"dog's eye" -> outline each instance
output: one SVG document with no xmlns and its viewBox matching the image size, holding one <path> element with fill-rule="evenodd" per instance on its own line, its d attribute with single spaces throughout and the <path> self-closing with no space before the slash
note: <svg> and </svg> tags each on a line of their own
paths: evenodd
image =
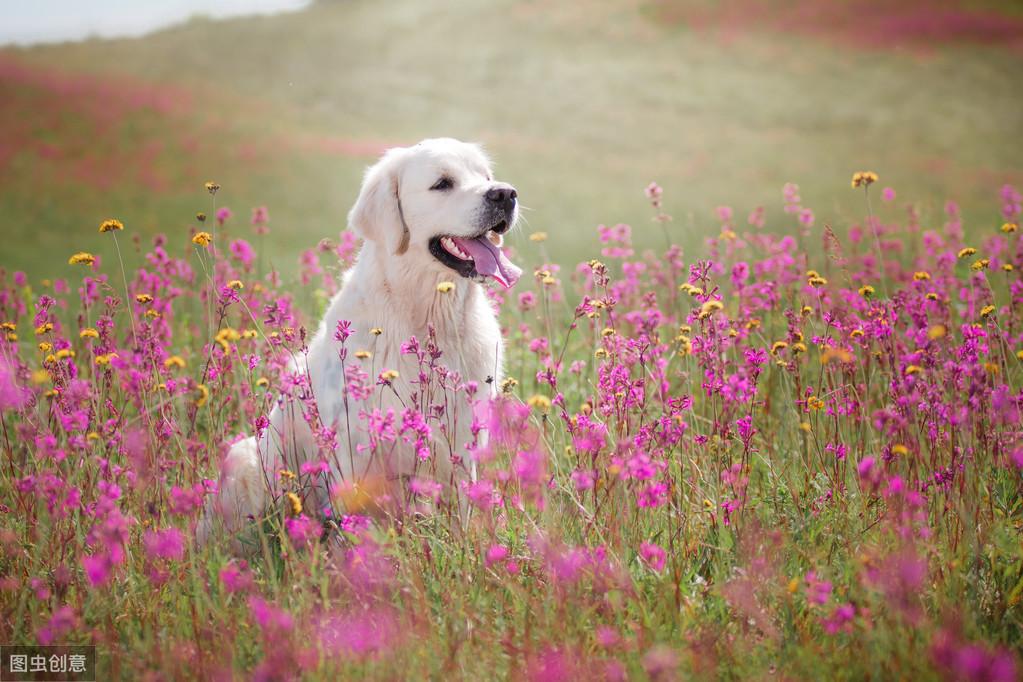
<svg viewBox="0 0 1023 682">
<path fill-rule="evenodd" d="M 444 191 L 452 189 L 454 185 L 453 181 L 447 177 L 441 177 L 434 185 L 430 187 L 431 190 Z"/>
</svg>

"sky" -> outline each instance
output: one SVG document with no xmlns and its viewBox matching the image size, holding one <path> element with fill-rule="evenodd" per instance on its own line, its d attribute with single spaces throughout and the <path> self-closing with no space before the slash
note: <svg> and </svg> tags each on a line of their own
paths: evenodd
<svg viewBox="0 0 1023 682">
<path fill-rule="evenodd" d="M 164 27 L 185 21 L 195 15 L 203 15 L 217 18 L 250 14 L 272 13 L 300 9 L 308 4 L 310 0 L 27 0 L 0 0 L 0 44 L 28 44 L 83 39 L 94 36 L 103 37 L 137 37 Z"/>
</svg>

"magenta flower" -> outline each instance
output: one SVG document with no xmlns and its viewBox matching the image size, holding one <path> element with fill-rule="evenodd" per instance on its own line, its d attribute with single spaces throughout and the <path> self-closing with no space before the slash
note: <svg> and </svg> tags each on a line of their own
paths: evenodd
<svg viewBox="0 0 1023 682">
<path fill-rule="evenodd" d="M 145 532 L 143 540 L 146 551 L 151 557 L 165 559 L 180 560 L 184 555 L 184 540 L 180 531 L 176 528 L 171 527 L 163 530 L 154 530 Z"/>
<path fill-rule="evenodd" d="M 654 571 L 659 572 L 664 569 L 666 561 L 666 552 L 659 546 L 652 543 L 645 542 L 640 545 L 639 554 L 643 561 Z"/>
<path fill-rule="evenodd" d="M 488 567 L 505 560 L 509 554 L 507 547 L 499 544 L 495 544 L 490 546 L 486 553 L 485 564 Z"/>
<path fill-rule="evenodd" d="M 232 593 L 246 591 L 252 588 L 253 584 L 253 579 L 246 560 L 228 562 L 219 572 L 219 578 L 228 593 Z"/>
</svg>

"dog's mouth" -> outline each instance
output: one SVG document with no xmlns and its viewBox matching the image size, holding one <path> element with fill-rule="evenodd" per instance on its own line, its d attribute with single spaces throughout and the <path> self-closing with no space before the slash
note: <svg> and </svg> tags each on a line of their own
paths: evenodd
<svg viewBox="0 0 1023 682">
<path fill-rule="evenodd" d="M 505 288 L 510 288 L 521 276 L 522 271 L 506 257 L 502 250 L 500 233 L 504 231 L 507 225 L 502 221 L 482 234 L 471 238 L 448 235 L 437 236 L 430 239 L 428 247 L 432 255 L 444 265 L 466 278 L 491 277 Z"/>
</svg>

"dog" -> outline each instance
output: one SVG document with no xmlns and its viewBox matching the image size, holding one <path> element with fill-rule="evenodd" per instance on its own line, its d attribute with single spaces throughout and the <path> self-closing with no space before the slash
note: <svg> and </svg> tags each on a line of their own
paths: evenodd
<svg viewBox="0 0 1023 682">
<path fill-rule="evenodd" d="M 418 385 L 419 359 L 400 349 L 413 336 L 422 341 L 432 332 L 443 355 L 440 361 L 463 382 L 476 381 L 483 396 L 494 396 L 501 380 L 503 345 L 498 319 L 483 287 L 491 281 L 510 288 L 522 273 L 502 251 L 504 234 L 516 224 L 519 212 L 516 188 L 494 179 L 489 160 L 479 146 L 448 138 L 425 140 L 411 147 L 390 149 L 365 174 L 359 196 L 348 216 L 349 227 L 363 240 L 360 252 L 327 310 L 304 356 L 293 361 L 292 370 L 307 375 L 320 424 L 338 429 L 337 448 L 327 462 L 330 470 L 314 488 L 314 502 L 320 510 L 332 505 L 330 484 L 369 489 L 395 497 L 400 483 L 414 476 L 428 478 L 458 499 L 458 484 L 476 480 L 475 463 L 464 450 L 472 438 L 473 410 L 466 399 L 449 402 L 443 428 L 432 427 L 429 462 L 421 462 L 412 446 L 398 439 L 386 456 L 369 451 L 367 434 L 355 424 L 357 408 L 345 396 L 345 374 L 336 333 L 339 322 L 347 321 L 345 349 L 367 349 L 373 355 L 360 361 L 348 352 L 344 364 L 362 363 L 365 372 L 390 370 L 390 389 L 373 396 L 373 407 L 401 414 Z M 309 419 L 302 406 L 279 398 L 261 435 L 234 442 L 223 460 L 218 494 L 212 496 L 196 530 L 200 545 L 206 542 L 217 521 L 229 532 L 239 531 L 248 520 L 260 518 L 280 491 L 278 478 L 282 469 L 294 472 L 319 453 Z"/>
</svg>

